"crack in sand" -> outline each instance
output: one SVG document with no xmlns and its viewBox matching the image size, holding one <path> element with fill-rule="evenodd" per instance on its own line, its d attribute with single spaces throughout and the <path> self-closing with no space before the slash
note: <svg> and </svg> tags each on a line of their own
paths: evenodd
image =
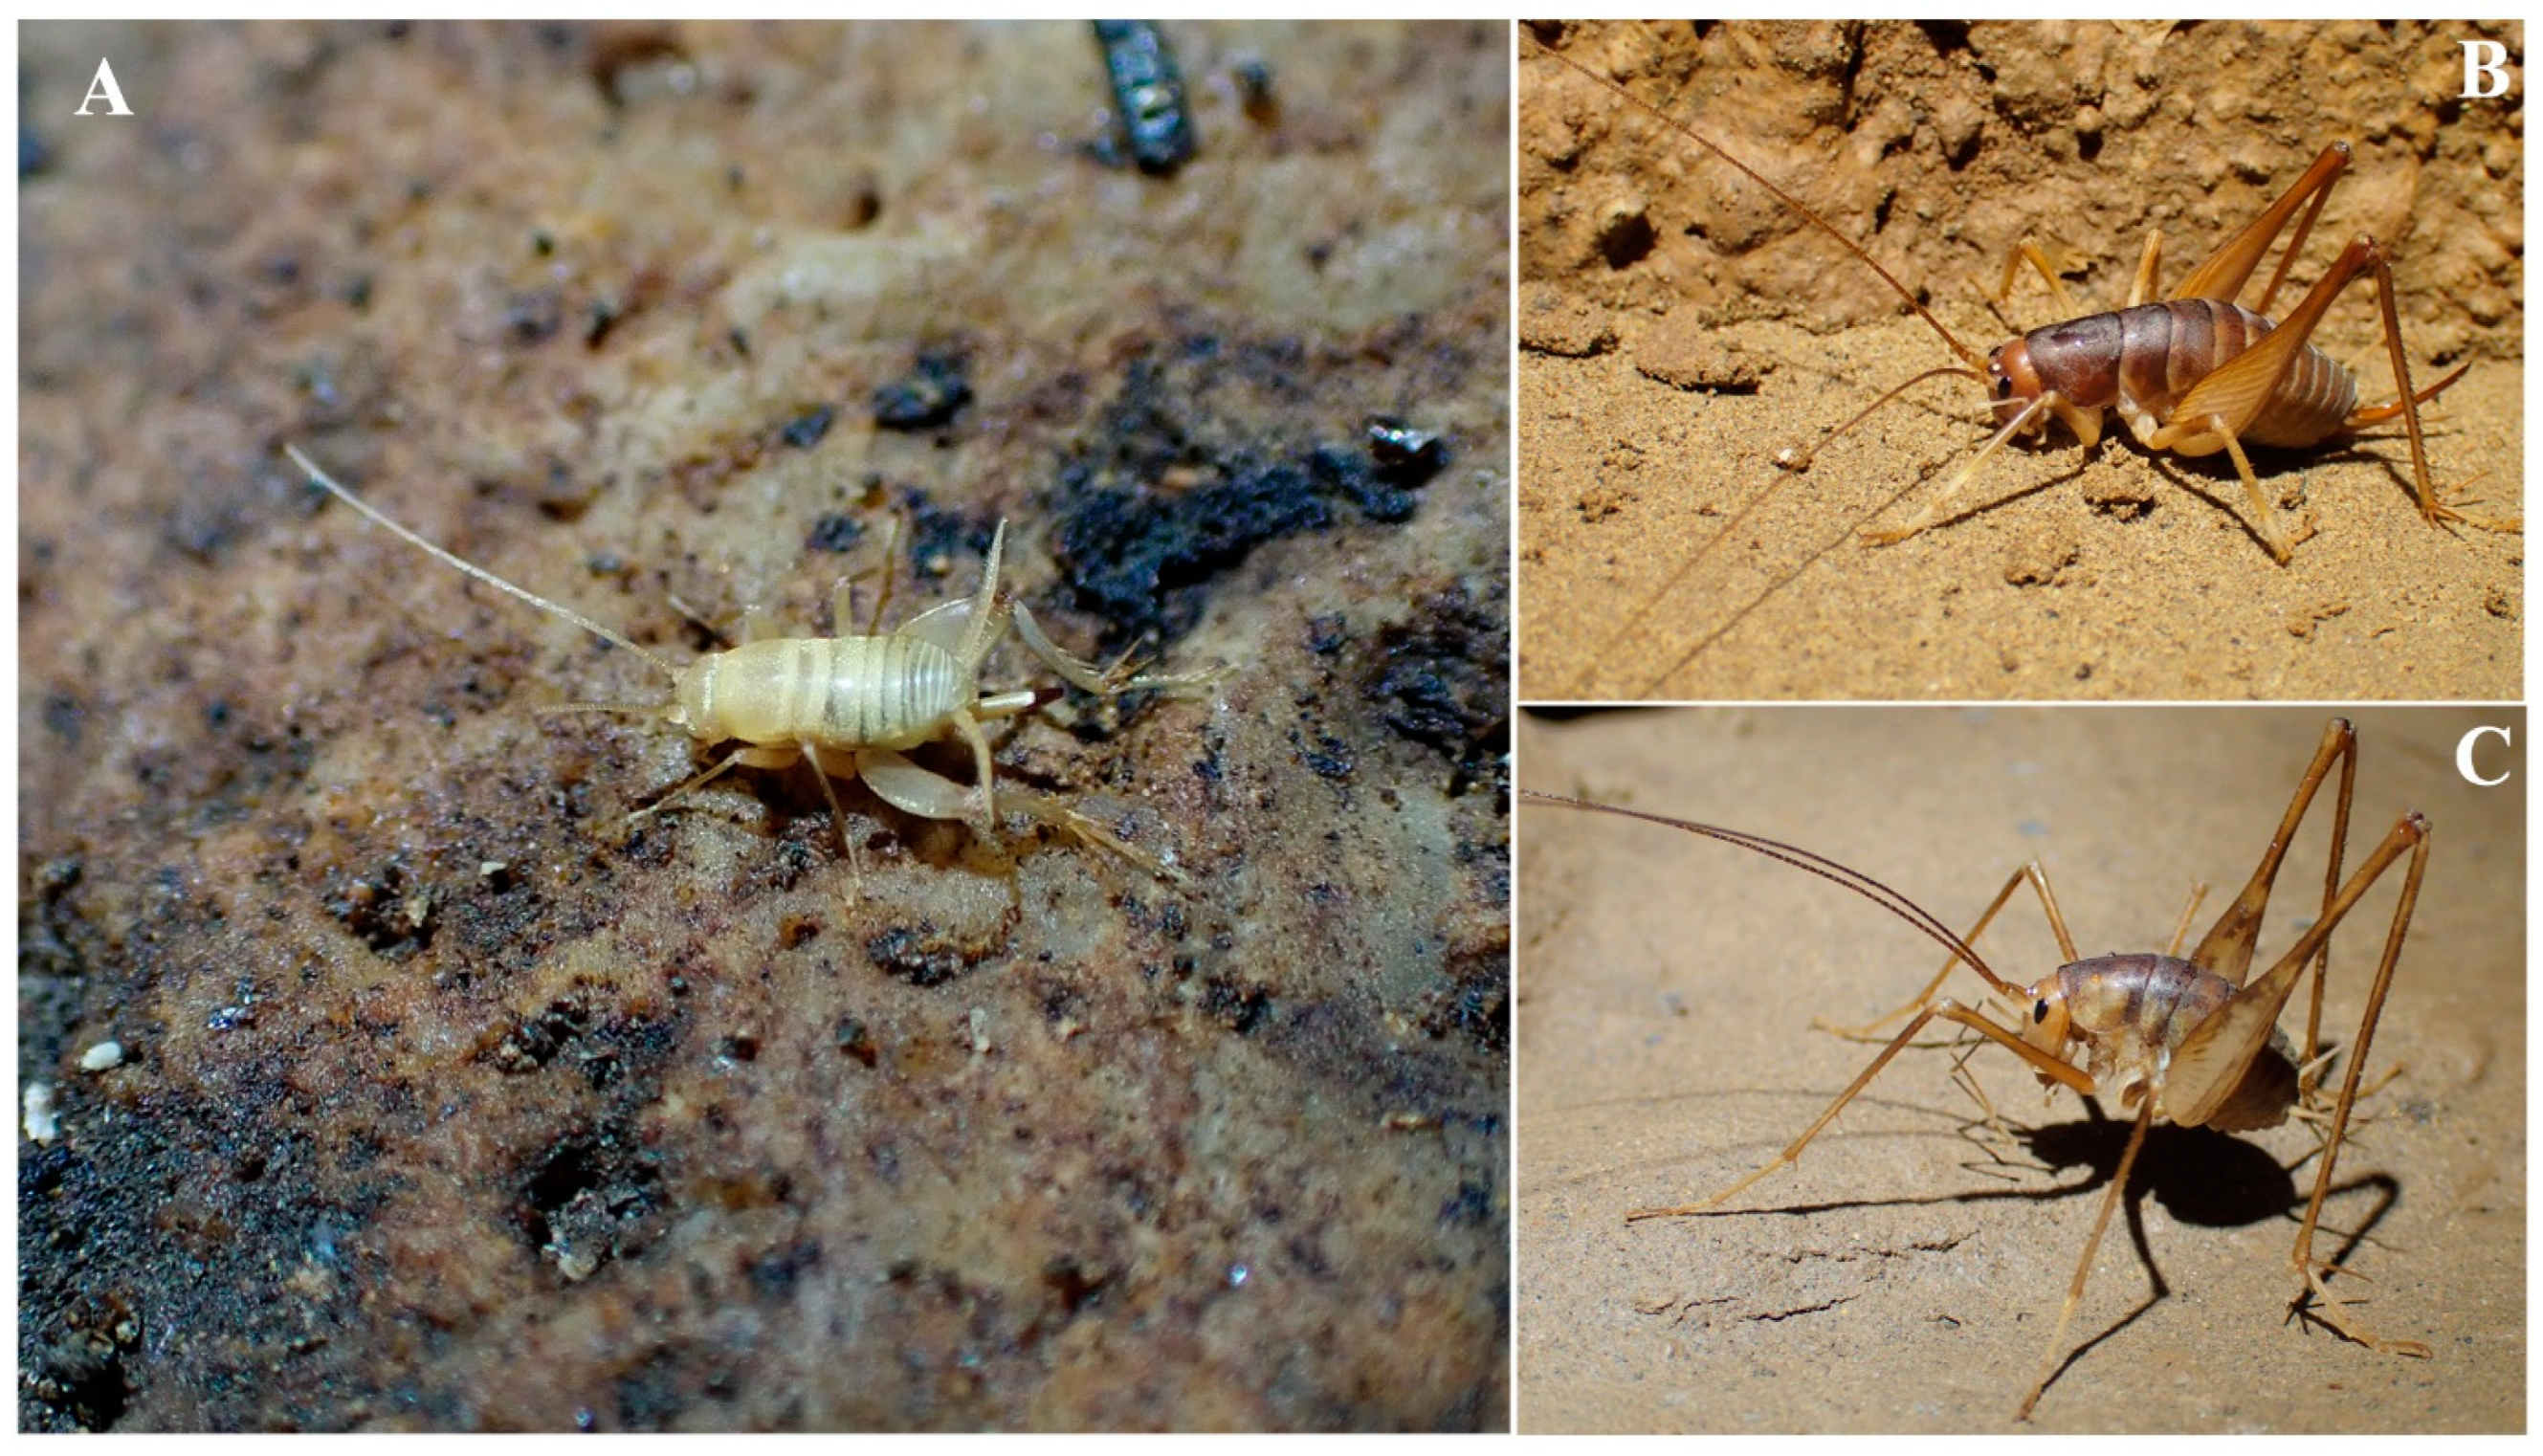
<svg viewBox="0 0 2543 1456">
<path fill-rule="evenodd" d="M 1964 1232 L 1948 1236 L 1915 1241 L 1900 1247 L 1859 1247 L 1842 1250 L 1814 1249 L 1797 1250 L 1782 1256 L 1787 1264 L 1798 1264 L 1814 1260 L 1824 1260 L 1840 1264 L 1856 1263 L 1868 1259 L 1903 1259 L 1925 1254 L 1950 1252 L 1973 1236 L 1973 1232 Z"/>
<path fill-rule="evenodd" d="M 1681 1325 L 1698 1307 L 1732 1303 L 1731 1297 L 1698 1298 L 1681 1296 L 1664 1296 L 1657 1299 L 1635 1301 L 1634 1306 L 1637 1313 L 1649 1316 L 1655 1316 L 1676 1311 L 1670 1324 Z"/>
<path fill-rule="evenodd" d="M 1778 1312 L 1759 1312 L 1741 1317 L 1748 1322 L 1776 1323 L 1806 1315 L 1831 1311 L 1842 1305 L 1853 1301 L 1858 1296 L 1849 1295 L 1838 1297 L 1818 1304 L 1799 1307 Z"/>
</svg>

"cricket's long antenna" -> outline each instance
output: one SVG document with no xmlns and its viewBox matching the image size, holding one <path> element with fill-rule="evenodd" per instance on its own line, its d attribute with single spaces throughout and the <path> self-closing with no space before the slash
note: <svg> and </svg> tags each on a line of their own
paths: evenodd
<svg viewBox="0 0 2543 1456">
<path fill-rule="evenodd" d="M 284 453 L 315 482 L 379 526 L 452 568 L 577 625 L 607 642 L 636 653 L 677 682 L 681 674 L 667 660 L 617 632 L 560 604 L 529 591 L 464 560 L 425 539 L 379 511 L 323 472 L 294 445 L 284 445 Z"/>
<path fill-rule="evenodd" d="M 1601 660 L 1613 659 L 1617 648 L 1629 639 L 1657 606 L 1668 599 L 1722 542 L 1734 538 L 1749 515 L 1773 493 L 1771 487 L 1754 492 L 1714 535 L 1685 559 L 1659 587 L 1643 601 L 1610 636 L 1601 652 Z M 1779 452 L 1775 462 L 1780 469 L 1797 474 L 1809 471 L 1815 453 L 1859 424 L 1911 388 L 1933 378 L 1943 376 L 1968 377 L 1984 383 L 1984 377 L 1955 366 L 1942 366 L 1923 373 L 1893 388 L 1837 428 L 1804 449 Z M 1670 676 L 1746 616 L 1745 607 L 1686 650 L 1668 668 L 1653 677 L 1640 695 L 1650 697 Z"/>
<path fill-rule="evenodd" d="M 1522 788 L 1521 797 L 1541 803 L 1634 818 L 1683 830 L 1740 847 L 1838 884 L 1889 911 L 1940 945 L 1985 979 L 1996 990 L 2022 1001 L 2024 993 L 1997 974 L 1971 947 L 1936 917 L 1903 894 L 1865 874 L 1806 850 L 1746 832 Z"/>
<path fill-rule="evenodd" d="M 1896 386 L 1855 416 L 1801 451 L 1779 453 L 1775 462 L 1779 468 L 1796 473 L 1807 472 L 1816 452 L 1851 430 L 1911 388 L 1933 378 L 1948 376 L 1969 378 L 1983 386 L 1986 382 L 1984 375 L 1952 366 L 1942 366 L 1922 373 Z M 1721 533 L 1727 535 L 1737 528 L 1735 520 Z"/>
<path fill-rule="evenodd" d="M 1895 277 L 1850 238 L 1797 198 L 1700 133 L 1584 65 L 1549 47 L 1530 34 L 1527 39 L 1541 53 L 1607 90 L 1681 134 L 1756 183 L 1848 250 L 1894 289 L 1915 313 L 1926 322 L 1965 362 L 1982 374 L 1986 367 L 1985 358 L 1962 343 Z"/>
</svg>

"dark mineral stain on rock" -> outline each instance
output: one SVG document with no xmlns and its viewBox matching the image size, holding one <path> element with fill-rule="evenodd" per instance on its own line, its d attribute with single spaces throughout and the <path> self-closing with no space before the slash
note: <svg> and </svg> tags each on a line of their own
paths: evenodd
<svg viewBox="0 0 2543 1456">
<path fill-rule="evenodd" d="M 868 959 L 879 969 L 918 987 L 935 987 L 959 977 L 969 967 L 965 957 L 939 937 L 935 926 L 923 923 L 916 927 L 893 928 L 872 938 L 865 947 Z"/>
<path fill-rule="evenodd" d="M 877 388 L 872 399 L 875 422 L 886 429 L 913 431 L 933 429 L 949 424 L 973 396 L 966 376 L 967 360 L 962 353 L 931 350 L 920 354 L 905 376 Z"/>
<path fill-rule="evenodd" d="M 1506 615 L 1473 601 L 1462 587 L 1453 587 L 1423 602 L 1413 621 L 1381 629 L 1367 694 L 1382 707 L 1383 722 L 1397 734 L 1436 750 L 1454 766 L 1458 786 L 1471 781 L 1507 751 L 1509 740 Z"/>
<path fill-rule="evenodd" d="M 1392 525 L 1411 519 L 1420 501 L 1414 490 L 1433 476 L 1446 456 L 1439 439 L 1387 419 L 1368 423 L 1365 444 L 1305 443 L 1254 438 L 1219 416 L 1213 380 L 1222 358 L 1213 341 L 1193 341 L 1176 355 L 1134 361 L 1101 416 L 1093 445 L 1062 462 L 1054 495 L 1060 521 L 1053 548 L 1077 606 L 1110 624 L 1104 647 L 1115 651 L 1143 641 L 1170 645 L 1196 622 L 1211 583 L 1268 542 L 1358 521 Z M 1137 483 L 1168 479 L 1186 483 L 1172 493 Z"/>
</svg>

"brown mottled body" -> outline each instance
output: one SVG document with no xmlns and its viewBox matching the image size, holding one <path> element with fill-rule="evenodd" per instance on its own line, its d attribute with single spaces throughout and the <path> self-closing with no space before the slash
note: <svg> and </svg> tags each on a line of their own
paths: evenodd
<svg viewBox="0 0 2543 1456">
<path fill-rule="evenodd" d="M 1996 356 L 2021 348 L 2039 381 L 2078 410 L 2119 409 L 2143 432 L 2157 428 L 2187 392 L 2275 329 L 2273 320 L 2237 304 L 2203 297 L 2158 302 L 2083 317 L 2033 331 L 1994 351 Z M 2261 413 L 2239 434 L 2244 442 L 2282 447 L 2308 447 L 2341 432 L 2357 408 L 2358 394 L 2354 374 L 2308 342 L 2297 350 Z"/>
<path fill-rule="evenodd" d="M 2035 1007 L 2035 1019 L 2054 1026 L 2061 1014 L 2068 1027 L 2062 1040 L 2085 1049 L 2087 1073 L 2105 1090 L 2115 1091 L 2122 1107 L 2133 1110 L 2151 1087 L 2159 1087 L 2172 1056 L 2195 1030 L 2234 998 L 2236 985 L 2185 959 L 2166 955 L 2142 953 L 2100 957 L 2060 966 Z M 2300 1098 L 2292 1043 L 2273 1026 L 2268 1044 L 2253 1058 L 2219 1110 L 2203 1124 L 2221 1131 L 2258 1130 L 2282 1124 Z"/>
</svg>

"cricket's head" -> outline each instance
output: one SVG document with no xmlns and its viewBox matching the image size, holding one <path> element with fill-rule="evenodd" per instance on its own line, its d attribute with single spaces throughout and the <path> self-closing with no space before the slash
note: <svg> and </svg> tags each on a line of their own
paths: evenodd
<svg viewBox="0 0 2543 1456">
<path fill-rule="evenodd" d="M 1995 346 L 1988 354 L 1985 372 L 1991 407 L 1998 426 L 2009 424 L 2043 392 L 2044 387 L 2032 361 L 2027 342 L 2021 338 Z"/>
<path fill-rule="evenodd" d="M 681 675 L 673 698 L 657 709 L 662 722 L 694 737 L 702 737 L 715 730 L 713 696 L 715 676 L 709 659 L 704 658 Z"/>
<path fill-rule="evenodd" d="M 2026 990 L 2029 1006 L 2023 1017 L 2022 1038 L 2026 1044 L 2062 1060 L 2066 1042 L 2070 1039 L 2071 1022 L 2066 993 L 2059 975 L 2053 972 Z M 2042 1085 L 2054 1085 L 2051 1079 L 2042 1074 Z"/>
</svg>

